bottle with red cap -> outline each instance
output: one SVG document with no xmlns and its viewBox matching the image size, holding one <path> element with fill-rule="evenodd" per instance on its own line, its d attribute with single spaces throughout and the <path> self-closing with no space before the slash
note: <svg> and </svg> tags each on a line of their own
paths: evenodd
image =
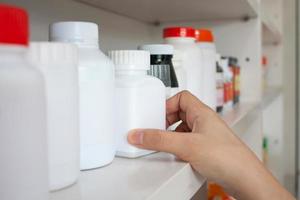
<svg viewBox="0 0 300 200">
<path fill-rule="evenodd" d="M 196 32 L 195 33 L 197 45 L 201 51 L 202 55 L 200 59 L 202 63 L 202 82 L 203 102 L 213 109 L 215 110 L 217 106 L 217 102 L 216 101 L 217 97 L 216 88 L 216 48 L 214 43 L 214 39 L 212 31 L 208 29 L 198 29 L 194 31 Z"/>
<path fill-rule="evenodd" d="M 190 27 L 169 27 L 164 29 L 163 34 L 166 43 L 174 46 L 175 51 L 181 53 L 182 62 L 179 62 L 183 65 L 181 67 L 185 72 L 183 74 L 181 68 L 175 67 L 176 72 L 179 82 L 179 90 L 188 90 L 201 100 L 203 99 L 202 88 L 202 73 L 201 58 L 200 60 L 201 55 L 201 51 L 197 46 L 195 42 L 195 30 Z"/>
<path fill-rule="evenodd" d="M 48 199 L 48 182 L 47 159 L 46 124 L 46 111 L 44 91 L 44 82 L 40 73 L 30 66 L 26 59 L 26 55 L 28 44 L 28 16 L 26 11 L 17 7 L 4 4 L 0 4 L 0 100 L 0 158 L 1 162 L 0 179 L 0 200 L 44 200 Z"/>
</svg>

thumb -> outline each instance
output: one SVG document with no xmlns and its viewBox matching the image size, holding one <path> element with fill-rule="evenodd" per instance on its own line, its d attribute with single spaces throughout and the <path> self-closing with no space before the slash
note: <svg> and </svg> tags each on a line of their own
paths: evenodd
<svg viewBox="0 0 300 200">
<path fill-rule="evenodd" d="M 174 132 L 170 132 L 161 130 L 149 129 L 137 129 L 129 132 L 128 137 L 128 142 L 136 147 L 150 150 L 167 152 L 170 153 L 174 154 L 180 157 L 186 157 L 183 155 L 188 155 L 189 147 L 188 143 L 189 139 L 189 137 L 188 139 L 189 134 Z"/>
</svg>

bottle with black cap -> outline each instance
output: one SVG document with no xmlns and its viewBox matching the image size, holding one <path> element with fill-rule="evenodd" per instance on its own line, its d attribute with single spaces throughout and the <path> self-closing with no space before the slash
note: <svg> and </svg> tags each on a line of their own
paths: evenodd
<svg viewBox="0 0 300 200">
<path fill-rule="evenodd" d="M 148 44 L 150 45 L 145 45 L 139 46 L 139 49 L 143 50 L 148 51 L 150 52 L 151 64 L 150 69 L 148 72 L 149 75 L 159 78 L 164 84 L 166 88 L 166 96 L 168 99 L 171 95 L 171 90 L 174 89 L 178 89 L 178 82 L 175 71 L 172 61 L 174 49 L 172 45 L 162 44 Z"/>
</svg>

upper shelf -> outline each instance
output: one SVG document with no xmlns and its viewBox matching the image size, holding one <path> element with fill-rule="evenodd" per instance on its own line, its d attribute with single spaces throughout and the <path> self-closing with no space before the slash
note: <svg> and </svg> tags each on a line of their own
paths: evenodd
<svg viewBox="0 0 300 200">
<path fill-rule="evenodd" d="M 236 19 L 248 17 L 252 18 L 258 16 L 259 4 L 257 0 L 196 0 L 171 0 L 173 1 L 165 0 L 121 0 L 74 0 L 76 1 L 91 5 L 114 13 L 132 18 L 141 21 L 149 23 L 159 23 L 172 22 L 204 20 Z"/>
<path fill-rule="evenodd" d="M 262 12 L 262 26 L 263 36 L 262 34 L 263 40 L 263 44 L 269 45 L 267 44 L 277 44 L 281 43 L 282 39 L 282 35 L 279 29 L 271 18 L 267 14 Z"/>
</svg>

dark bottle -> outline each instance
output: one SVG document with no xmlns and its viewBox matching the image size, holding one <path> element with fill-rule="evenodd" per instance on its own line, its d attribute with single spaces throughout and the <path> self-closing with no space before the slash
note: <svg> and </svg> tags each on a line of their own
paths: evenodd
<svg viewBox="0 0 300 200">
<path fill-rule="evenodd" d="M 139 47 L 139 49 L 149 51 L 151 55 L 151 66 L 149 71 L 148 72 L 149 75 L 159 78 L 164 84 L 166 88 L 167 97 L 170 97 L 171 89 L 172 88 L 177 88 L 179 87 L 177 78 L 174 67 L 172 61 L 173 53 L 174 49 L 173 46 L 164 44 L 153 44 L 149 45 L 144 45 Z"/>
<path fill-rule="evenodd" d="M 217 106 L 216 110 L 219 114 L 220 113 L 223 111 L 224 101 L 224 77 L 223 70 L 219 63 L 221 61 L 217 61 L 216 64 L 216 81 L 217 99 Z"/>
</svg>

